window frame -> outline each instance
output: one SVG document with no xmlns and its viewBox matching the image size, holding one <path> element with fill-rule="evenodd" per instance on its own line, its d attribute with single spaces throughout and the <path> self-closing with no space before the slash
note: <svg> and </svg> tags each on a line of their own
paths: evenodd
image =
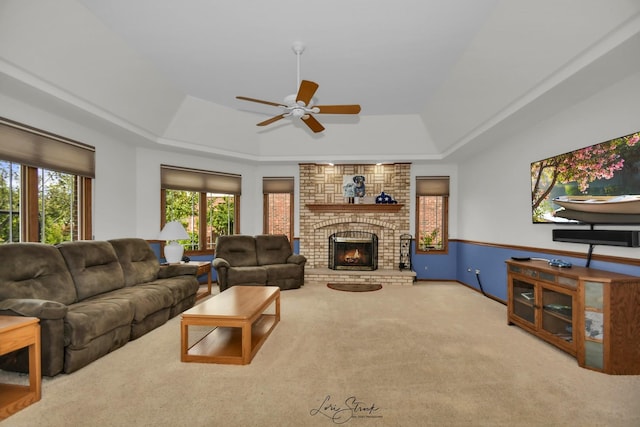
<svg viewBox="0 0 640 427">
<path fill-rule="evenodd" d="M 293 250 L 294 243 L 294 226 L 295 222 L 294 211 L 294 204 L 295 200 L 294 191 L 295 181 L 294 177 L 263 177 L 263 234 L 269 234 L 270 224 L 271 219 L 270 214 L 270 195 L 275 194 L 285 194 L 289 196 L 289 213 L 288 213 L 290 220 L 288 226 L 288 239 Z"/>
<path fill-rule="evenodd" d="M 39 193 L 39 170 L 49 170 L 74 176 L 76 188 L 78 229 L 77 230 L 77 240 L 93 240 L 92 206 L 93 198 L 93 180 L 95 176 L 95 148 L 91 146 L 13 121 L 0 117 L 0 156 L 3 160 L 20 166 L 20 242 L 41 242 L 40 229 L 40 216 L 38 199 Z"/>
<path fill-rule="evenodd" d="M 449 177 L 433 176 L 435 177 L 416 177 L 415 214 L 415 254 L 448 254 L 449 248 L 449 238 L 448 234 L 449 218 Z M 420 244 L 421 238 L 421 205 L 421 197 L 442 197 L 442 206 L 440 207 L 442 219 L 441 231 L 442 229 L 441 248 L 432 248 L 422 249 Z"/>
<path fill-rule="evenodd" d="M 234 234 L 240 234 L 240 217 L 241 175 L 187 168 L 161 164 L 161 194 L 160 219 L 161 229 L 166 225 L 166 190 L 199 192 L 198 213 L 207 212 L 207 194 L 211 193 L 228 195 L 234 197 Z M 200 220 L 198 227 L 198 250 L 185 250 L 185 255 L 206 255 L 215 254 L 215 247 L 211 249 L 206 249 L 206 239 L 201 239 L 207 232 L 207 222 L 205 217 L 204 221 Z M 162 255 L 164 251 L 164 241 L 160 241 Z"/>
</svg>

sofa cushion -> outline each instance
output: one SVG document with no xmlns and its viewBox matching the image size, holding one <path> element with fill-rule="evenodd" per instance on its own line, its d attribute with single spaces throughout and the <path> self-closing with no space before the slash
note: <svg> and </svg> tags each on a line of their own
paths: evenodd
<svg viewBox="0 0 640 427">
<path fill-rule="evenodd" d="M 283 264 L 287 262 L 287 258 L 293 253 L 288 238 L 284 235 L 259 235 L 255 237 L 257 257 L 257 264 L 260 265 Z"/>
<path fill-rule="evenodd" d="M 165 287 L 159 286 L 152 284 L 144 284 L 132 287 L 128 287 L 111 292 L 107 294 L 96 297 L 98 299 L 104 299 L 123 298 L 130 302 L 133 306 L 134 314 L 133 318 L 135 322 L 141 322 L 148 316 L 156 312 L 169 307 L 173 304 L 173 296 L 171 290 Z"/>
<path fill-rule="evenodd" d="M 57 246 L 65 261 L 73 279 L 78 297 L 80 301 L 90 297 L 124 287 L 124 277 L 123 272 L 113 247 L 108 241 L 76 241 L 74 242 L 63 242 Z"/>
<path fill-rule="evenodd" d="M 172 296 L 172 305 L 175 305 L 193 295 L 196 295 L 200 285 L 195 275 L 193 276 L 180 276 L 172 277 L 151 282 L 147 285 L 160 287 L 168 289 Z"/>
<path fill-rule="evenodd" d="M 74 283 L 61 254 L 54 246 L 38 243 L 11 243 L 0 245 L 0 299 L 38 299 L 54 301 L 64 304 L 73 303 L 78 299 Z"/>
<path fill-rule="evenodd" d="M 157 279 L 160 266 L 158 259 L 150 246 L 144 239 L 134 238 L 117 239 L 109 240 L 114 249 L 124 273 L 125 286 L 129 286 L 152 281 Z"/>
<path fill-rule="evenodd" d="M 222 258 L 228 261 L 232 267 L 254 266 L 258 265 L 256 253 L 256 244 L 253 236 L 237 235 L 233 235 L 231 236 L 218 236 L 216 243 L 216 258 Z"/>
<path fill-rule="evenodd" d="M 123 327 L 129 327 L 134 317 L 134 306 L 132 302 L 123 298 L 101 297 L 103 298 L 86 300 L 69 306 L 69 310 L 65 319 L 64 328 L 64 332 L 65 346 L 70 346 L 78 348 L 85 346 L 94 339 L 103 335 L 115 329 Z"/>
</svg>

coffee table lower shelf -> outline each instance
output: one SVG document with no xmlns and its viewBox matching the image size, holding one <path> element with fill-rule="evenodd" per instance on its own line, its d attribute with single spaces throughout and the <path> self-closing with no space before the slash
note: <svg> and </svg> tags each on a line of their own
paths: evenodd
<svg viewBox="0 0 640 427">
<path fill-rule="evenodd" d="M 182 361 L 189 362 L 230 364 L 242 365 L 250 362 L 266 340 L 275 327 L 278 322 L 277 316 L 272 314 L 262 314 L 251 326 L 250 354 L 248 356 L 248 360 L 243 356 L 242 327 L 234 327 L 218 326 L 190 347 L 184 355 Z"/>
</svg>

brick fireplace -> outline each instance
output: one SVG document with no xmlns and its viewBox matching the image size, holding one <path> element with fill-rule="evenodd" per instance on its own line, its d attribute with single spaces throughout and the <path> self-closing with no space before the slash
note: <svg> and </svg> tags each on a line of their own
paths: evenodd
<svg viewBox="0 0 640 427">
<path fill-rule="evenodd" d="M 310 279 L 317 277 L 324 281 L 326 275 L 333 281 L 358 281 L 369 282 L 380 281 L 380 276 L 384 276 L 385 283 L 412 284 L 416 273 L 399 270 L 399 254 L 400 234 L 409 233 L 409 208 L 410 164 L 399 163 L 382 165 L 340 165 L 300 164 L 300 253 L 307 257 L 306 271 L 305 275 Z M 328 268 L 329 238 L 333 233 L 356 232 L 371 233 L 377 235 L 378 245 L 377 271 L 335 271 Z M 366 196 L 376 196 L 383 191 L 392 196 L 398 203 L 394 205 L 358 204 L 349 204 L 343 197 L 342 189 L 344 175 L 360 175 L 365 177 Z"/>
</svg>

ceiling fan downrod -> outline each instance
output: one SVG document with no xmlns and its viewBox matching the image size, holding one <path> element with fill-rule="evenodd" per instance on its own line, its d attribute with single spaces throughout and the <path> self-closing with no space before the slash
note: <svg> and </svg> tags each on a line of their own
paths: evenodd
<svg viewBox="0 0 640 427">
<path fill-rule="evenodd" d="M 295 94 L 300 86 L 301 79 L 300 78 L 301 73 L 300 72 L 300 59 L 301 55 L 304 51 L 305 47 L 304 43 L 300 42 L 301 41 L 297 41 L 292 44 L 292 49 L 296 55 L 297 61 L 297 83 L 295 89 Z"/>
</svg>

